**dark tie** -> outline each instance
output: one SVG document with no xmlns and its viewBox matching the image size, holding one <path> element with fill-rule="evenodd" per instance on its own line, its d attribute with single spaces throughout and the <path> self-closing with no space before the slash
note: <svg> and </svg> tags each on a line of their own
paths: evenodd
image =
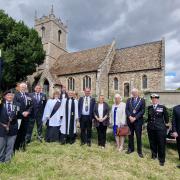
<svg viewBox="0 0 180 180">
<path fill-rule="evenodd" d="M 133 106 L 135 107 L 137 102 L 135 97 L 134 99 L 133 97 Z"/>
<path fill-rule="evenodd" d="M 8 114 L 11 114 L 11 103 L 8 103 Z"/>
<path fill-rule="evenodd" d="M 38 104 L 40 100 L 39 96 L 39 93 L 37 93 L 37 98 L 36 96 L 37 102 Z"/>
<path fill-rule="evenodd" d="M 23 99 L 25 104 L 26 104 L 26 100 L 25 93 L 22 93 Z"/>
<path fill-rule="evenodd" d="M 86 96 L 85 103 L 85 110 L 87 113 L 88 109 L 88 98 Z"/>
</svg>

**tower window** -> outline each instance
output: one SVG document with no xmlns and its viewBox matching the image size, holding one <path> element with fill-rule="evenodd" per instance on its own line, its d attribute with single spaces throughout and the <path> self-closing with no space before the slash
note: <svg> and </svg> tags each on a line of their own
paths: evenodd
<svg viewBox="0 0 180 180">
<path fill-rule="evenodd" d="M 42 38 L 46 37 L 45 36 L 45 27 L 43 25 L 41 29 L 42 33 Z"/>
<path fill-rule="evenodd" d="M 74 78 L 70 77 L 69 79 L 68 77 L 68 90 L 73 90 L 74 92 L 75 88 L 75 82 Z"/>
<path fill-rule="evenodd" d="M 118 90 L 118 86 L 119 82 L 118 84 L 118 78 L 116 76 L 114 79 L 114 90 Z"/>
<path fill-rule="evenodd" d="M 147 89 L 147 75 L 143 75 L 142 78 L 142 89 Z"/>
<path fill-rule="evenodd" d="M 58 32 L 58 41 L 60 42 L 61 41 L 61 37 L 62 31 L 60 29 Z"/>
<path fill-rule="evenodd" d="M 83 79 L 83 90 L 86 88 L 90 88 L 91 90 L 91 78 L 89 76 L 85 76 Z"/>
</svg>

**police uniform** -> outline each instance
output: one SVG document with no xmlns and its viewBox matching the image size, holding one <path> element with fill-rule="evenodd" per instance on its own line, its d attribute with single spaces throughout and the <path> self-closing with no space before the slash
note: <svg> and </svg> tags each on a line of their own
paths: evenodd
<svg viewBox="0 0 180 180">
<path fill-rule="evenodd" d="M 156 104 L 154 105 L 150 105 L 148 108 L 148 121 L 147 128 L 150 147 L 152 154 L 152 159 L 156 159 L 158 157 L 160 164 L 160 165 L 164 165 L 165 159 L 165 154 L 166 138 L 167 130 L 166 125 L 169 121 L 168 113 L 166 108 L 164 105 Z M 159 95 L 157 94 L 153 94 L 152 93 L 151 98 L 155 98 L 159 99 Z"/>
</svg>

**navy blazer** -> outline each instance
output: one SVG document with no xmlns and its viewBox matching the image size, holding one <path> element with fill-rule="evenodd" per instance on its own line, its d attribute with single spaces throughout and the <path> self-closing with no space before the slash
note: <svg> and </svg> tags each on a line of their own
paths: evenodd
<svg viewBox="0 0 180 180">
<path fill-rule="evenodd" d="M 84 97 L 80 97 L 79 101 L 78 102 L 78 109 L 79 119 L 81 119 L 83 107 L 84 99 Z M 94 117 L 94 111 L 95 99 L 92 97 L 90 97 L 90 119 L 93 119 Z"/>
<path fill-rule="evenodd" d="M 19 118 L 20 114 L 20 105 L 17 103 L 13 102 L 12 106 L 12 111 L 10 115 L 8 115 L 6 106 L 6 102 L 5 102 L 0 105 L 0 137 L 5 137 L 6 135 L 11 136 L 17 135 L 18 129 L 18 123 L 17 119 Z M 13 120 L 10 123 L 9 130 L 8 132 L 4 126 L 3 128 L 3 125 L 1 124 L 3 124 L 7 125 L 9 121 L 9 117 Z"/>
<path fill-rule="evenodd" d="M 25 102 L 21 93 L 19 92 L 17 92 L 14 97 L 14 102 L 19 104 L 20 106 L 21 118 L 23 118 L 22 114 L 24 111 L 28 111 L 31 115 L 33 108 L 33 104 L 32 99 L 29 93 L 25 93 L 27 98 L 27 104 L 25 104 Z"/>
<path fill-rule="evenodd" d="M 40 98 L 39 102 L 37 102 L 36 95 L 35 91 L 34 93 L 30 94 L 30 95 L 32 99 L 33 108 L 32 109 L 32 117 L 36 117 L 37 114 L 41 114 L 43 115 L 44 110 L 47 100 L 46 95 L 43 93 L 38 93 L 40 94 Z"/>
<path fill-rule="evenodd" d="M 142 98 L 138 97 L 137 100 L 137 105 L 135 114 L 133 111 L 134 109 L 132 102 L 133 104 L 132 100 L 133 102 L 133 98 L 128 98 L 127 102 L 126 103 L 126 108 L 127 122 L 130 123 L 129 116 L 136 117 L 136 121 L 133 123 L 143 123 L 143 116 L 145 112 L 145 100 Z"/>
<path fill-rule="evenodd" d="M 173 113 L 172 126 L 172 130 L 173 132 L 177 132 L 180 137 L 180 105 L 177 106 L 176 105 L 173 109 Z"/>
<path fill-rule="evenodd" d="M 105 101 L 103 104 L 103 116 L 104 118 L 107 114 L 107 118 L 101 123 L 105 126 L 109 126 L 109 112 L 110 110 L 108 105 Z M 94 118 L 95 116 L 99 117 L 98 108 L 99 103 L 96 103 L 94 107 Z M 94 123 L 95 127 L 98 127 L 100 124 L 100 122 L 96 120 L 96 117 Z"/>
</svg>

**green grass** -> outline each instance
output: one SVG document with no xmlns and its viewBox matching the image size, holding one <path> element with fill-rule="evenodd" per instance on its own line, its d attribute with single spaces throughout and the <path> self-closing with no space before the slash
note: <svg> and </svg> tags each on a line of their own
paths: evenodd
<svg viewBox="0 0 180 180">
<path fill-rule="evenodd" d="M 167 157 L 166 163 L 164 167 L 160 167 L 157 160 L 150 160 L 150 154 L 149 147 L 147 139 L 146 132 L 144 132 L 143 139 L 143 150 L 145 157 L 144 159 L 140 159 L 137 155 L 137 152 L 130 155 L 125 154 L 125 151 L 121 153 L 117 152 L 115 146 L 114 138 L 113 138 L 111 130 L 108 130 L 107 144 L 107 148 L 103 150 L 97 146 L 97 135 L 95 130 L 93 133 L 93 140 L 92 147 L 85 146 L 81 147 L 80 144 L 79 137 L 75 144 L 71 145 L 61 145 L 57 143 L 40 143 L 35 140 L 28 146 L 26 152 L 17 152 L 11 163 L 7 164 L 0 164 L 0 179 L 4 180 L 9 179 L 17 180 L 24 179 L 30 180 L 33 179 L 43 180 L 50 179 L 52 180 L 57 179 L 73 180 L 80 179 L 104 179 L 119 179 L 123 180 L 126 179 L 146 179 L 171 180 L 180 179 L 180 170 L 175 168 L 178 162 L 177 153 L 174 145 L 169 146 L 167 150 Z M 127 141 L 126 146 L 127 148 Z"/>
</svg>

